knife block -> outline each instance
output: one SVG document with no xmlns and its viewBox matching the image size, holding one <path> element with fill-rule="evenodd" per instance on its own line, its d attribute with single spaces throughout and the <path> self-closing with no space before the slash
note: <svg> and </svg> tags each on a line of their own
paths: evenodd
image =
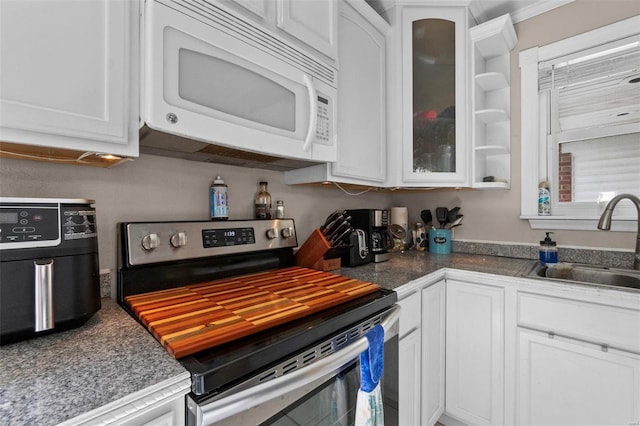
<svg viewBox="0 0 640 426">
<path fill-rule="evenodd" d="M 302 267 L 313 268 L 316 263 L 321 260 L 331 247 L 327 240 L 319 229 L 315 229 L 309 237 L 300 248 L 295 255 L 296 265 Z"/>
</svg>

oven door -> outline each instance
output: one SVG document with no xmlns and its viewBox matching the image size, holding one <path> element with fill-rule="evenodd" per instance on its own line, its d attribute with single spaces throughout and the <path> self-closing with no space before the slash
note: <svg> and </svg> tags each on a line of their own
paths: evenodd
<svg viewBox="0 0 640 426">
<path fill-rule="evenodd" d="M 336 89 L 305 70 L 276 56 L 272 49 L 280 51 L 287 47 L 272 36 L 226 11 L 219 5 L 201 1 L 177 2 L 151 0 L 146 2 L 145 10 L 143 115 L 146 123 L 150 128 L 193 139 L 250 151 L 305 160 L 335 161 L 337 154 L 334 126 L 337 116 L 335 109 Z M 258 36 L 267 38 L 253 41 Z"/>
<path fill-rule="evenodd" d="M 210 402 L 204 401 L 199 404 L 189 397 L 187 399 L 187 425 L 287 425 L 296 424 L 315 425 L 324 424 L 333 425 L 338 424 L 345 425 L 354 424 L 357 392 L 360 386 L 359 369 L 359 355 L 369 346 L 366 337 L 361 337 L 333 354 L 283 376 L 254 386 Z M 385 331 L 384 362 L 383 376 L 381 380 L 385 426 L 398 425 L 398 332 L 399 306 L 394 305 L 381 323 Z"/>
</svg>

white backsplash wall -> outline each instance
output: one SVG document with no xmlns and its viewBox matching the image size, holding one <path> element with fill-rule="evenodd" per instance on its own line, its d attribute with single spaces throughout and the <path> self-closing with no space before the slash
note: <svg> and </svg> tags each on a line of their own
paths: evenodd
<svg viewBox="0 0 640 426">
<path fill-rule="evenodd" d="M 286 216 L 295 219 L 299 246 L 303 243 L 312 231 L 323 223 L 327 215 L 337 209 L 360 208 L 389 208 L 391 204 L 391 194 L 374 191 L 356 197 L 347 195 L 334 187 L 289 186 L 284 183 L 284 174 L 280 172 L 191 161 L 147 155 L 142 155 L 137 160 L 108 169 L 73 165 L 52 164 L 33 161 L 0 159 L 0 196 L 9 197 L 94 198 L 97 214 L 100 268 L 112 270 L 112 277 L 116 277 L 117 223 L 129 221 L 197 220 L 209 220 L 209 186 L 216 175 L 220 174 L 229 188 L 229 219 L 245 219 L 253 217 L 253 200 L 258 188 L 258 182 L 267 180 L 274 207 L 276 200 L 284 200 Z M 113 296 L 116 286 L 112 285 Z"/>
</svg>

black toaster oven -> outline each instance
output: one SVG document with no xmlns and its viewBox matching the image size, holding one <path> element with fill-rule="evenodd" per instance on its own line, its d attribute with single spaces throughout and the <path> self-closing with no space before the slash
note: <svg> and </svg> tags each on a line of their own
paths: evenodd
<svg viewBox="0 0 640 426">
<path fill-rule="evenodd" d="M 100 294 L 96 214 L 92 200 L 75 199 L 19 198 L 0 198 L 0 345 L 56 331 L 64 330 L 84 324 L 101 307 Z"/>
</svg>

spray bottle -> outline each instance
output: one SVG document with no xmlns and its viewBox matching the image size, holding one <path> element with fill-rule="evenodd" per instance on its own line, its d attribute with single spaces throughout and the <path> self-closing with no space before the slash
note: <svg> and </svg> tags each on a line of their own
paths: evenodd
<svg viewBox="0 0 640 426">
<path fill-rule="evenodd" d="M 222 178 L 218 175 L 211 184 L 210 189 L 210 210 L 211 220 L 228 220 L 228 189 Z"/>
</svg>

